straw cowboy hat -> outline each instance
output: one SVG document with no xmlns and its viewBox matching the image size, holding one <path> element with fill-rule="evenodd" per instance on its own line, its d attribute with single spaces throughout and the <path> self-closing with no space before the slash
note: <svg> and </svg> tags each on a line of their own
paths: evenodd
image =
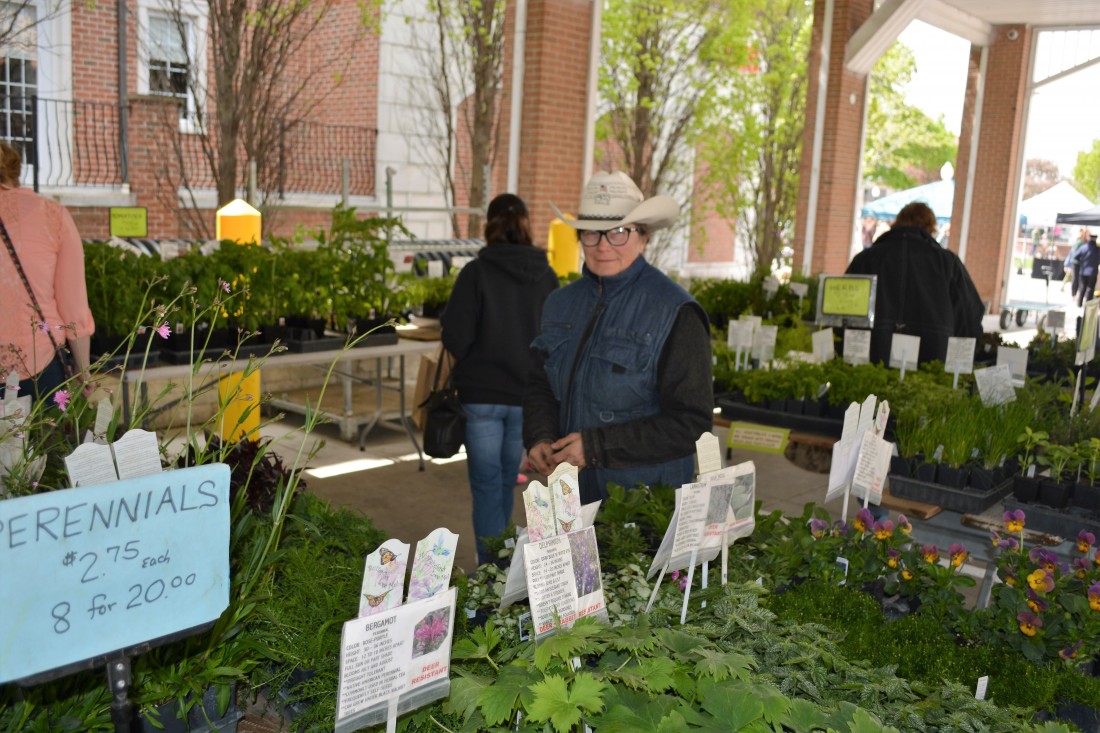
<svg viewBox="0 0 1100 733">
<path fill-rule="evenodd" d="M 646 200 L 637 186 L 624 172 L 598 172 L 588 180 L 582 191 L 578 215 L 576 219 L 567 218 L 552 202 L 551 207 L 558 218 L 568 225 L 579 230 L 607 230 L 631 224 L 641 224 L 651 231 L 670 226 L 678 216 L 679 206 L 671 197 L 659 195 Z"/>
</svg>

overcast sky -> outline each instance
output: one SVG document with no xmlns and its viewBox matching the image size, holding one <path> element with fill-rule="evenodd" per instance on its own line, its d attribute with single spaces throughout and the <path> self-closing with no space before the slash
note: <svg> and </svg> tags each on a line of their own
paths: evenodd
<svg viewBox="0 0 1100 733">
<path fill-rule="evenodd" d="M 1039 158 L 1055 161 L 1063 176 L 1071 176 L 1078 152 L 1090 149 L 1093 141 L 1100 136 L 1100 66 L 1096 65 L 1034 91 L 1029 114 L 1025 150 L 1026 159 Z M 912 49 L 916 58 L 917 72 L 907 91 L 908 100 L 934 118 L 942 117 L 949 130 L 959 133 L 969 45 L 966 41 L 917 20 L 900 35 L 900 40 Z M 1050 54 L 1065 50 L 1061 39 L 1048 39 L 1037 48 L 1036 68 L 1043 68 Z M 1092 49 L 1072 48 L 1077 55 L 1095 53 L 1100 40 L 1100 31 L 1092 33 Z"/>
</svg>

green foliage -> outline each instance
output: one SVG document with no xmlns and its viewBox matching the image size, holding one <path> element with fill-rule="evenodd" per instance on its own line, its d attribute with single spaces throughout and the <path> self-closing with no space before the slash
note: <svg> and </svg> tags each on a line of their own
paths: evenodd
<svg viewBox="0 0 1100 733">
<path fill-rule="evenodd" d="M 916 70 L 916 63 L 911 50 L 903 44 L 895 43 L 876 63 L 870 78 L 864 159 L 864 175 L 867 180 L 895 189 L 904 189 L 940 179 L 939 170 L 946 161 L 954 164 L 957 153 L 957 138 L 945 126 L 942 119 L 934 120 L 905 100 L 905 89 Z"/>
<path fill-rule="evenodd" d="M 1074 185 L 1089 199 L 1094 201 L 1100 199 L 1100 138 L 1092 141 L 1092 146 L 1089 150 L 1078 153 L 1076 163 L 1073 170 Z"/>
<path fill-rule="evenodd" d="M 700 139 L 700 154 L 707 163 L 702 191 L 707 204 L 727 220 L 736 221 L 739 235 L 748 245 L 757 275 L 767 275 L 778 263 L 779 251 L 793 240 L 802 134 L 804 125 L 807 74 L 806 65 L 812 21 L 812 3 L 801 0 L 750 3 L 753 18 L 748 25 L 749 56 L 713 93 L 705 133 Z"/>
</svg>

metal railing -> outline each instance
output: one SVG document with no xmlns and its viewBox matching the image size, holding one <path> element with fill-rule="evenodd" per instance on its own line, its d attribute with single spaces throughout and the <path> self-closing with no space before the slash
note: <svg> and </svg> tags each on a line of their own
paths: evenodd
<svg viewBox="0 0 1100 733">
<path fill-rule="evenodd" d="M 25 158 L 24 182 L 37 190 L 41 187 L 117 187 L 129 182 L 126 160 L 134 160 L 125 141 L 120 141 L 120 109 L 117 104 L 86 102 L 30 97 L 4 96 L 0 98 L 0 137 L 14 145 Z M 288 194 L 340 194 L 346 189 L 352 196 L 374 195 L 376 130 L 371 128 L 291 120 L 284 122 L 267 150 L 270 156 L 269 172 L 259 184 L 283 197 Z M 199 135 L 176 130 L 183 176 L 194 189 L 213 188 L 216 183 Z M 238 179 L 242 184 L 247 180 L 248 158 L 242 149 Z M 343 182 L 346 159 L 347 185 Z"/>
</svg>

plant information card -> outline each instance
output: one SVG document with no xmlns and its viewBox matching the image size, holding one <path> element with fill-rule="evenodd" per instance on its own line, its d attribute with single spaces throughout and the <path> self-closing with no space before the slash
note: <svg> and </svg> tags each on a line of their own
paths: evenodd
<svg viewBox="0 0 1100 733">
<path fill-rule="evenodd" d="M 713 561 L 723 548 L 731 544 L 737 539 L 750 535 L 755 527 L 754 503 L 755 499 L 755 464 L 750 461 L 700 476 L 700 481 L 683 485 L 676 493 L 676 508 L 668 530 L 651 564 L 647 577 L 651 577 L 659 570 L 671 571 L 688 568 L 694 551 L 696 563 Z"/>
<path fill-rule="evenodd" d="M 991 407 L 1015 401 L 1016 396 L 1010 369 L 1007 364 L 1001 364 L 996 366 L 975 370 L 973 374 L 983 405 L 987 407 Z"/>
<path fill-rule="evenodd" d="M 500 609 L 504 609 L 528 596 L 527 578 L 524 563 L 524 550 L 531 540 L 527 528 L 518 528 L 516 544 L 506 578 L 504 590 L 501 595 Z M 593 525 L 594 518 L 601 504 L 600 500 L 582 506 L 580 512 L 580 527 L 589 527 Z"/>
<path fill-rule="evenodd" d="M 392 710 L 394 717 L 447 696 L 450 690 L 449 671 L 457 590 L 451 588 L 441 593 L 382 613 L 348 621 L 343 625 L 335 731 L 345 733 L 386 721 Z"/>
<path fill-rule="evenodd" d="M 0 501 L 0 608 L 4 608 L 0 631 L 0 682 L 19 679 L 121 650 L 211 622 L 219 617 L 229 602 L 229 468 L 224 464 L 208 464 L 104 485 L 56 491 Z"/>
<path fill-rule="evenodd" d="M 528 544 L 525 549 L 523 558 L 526 572 L 532 618 L 537 638 L 553 632 L 557 622 L 562 626 L 571 626 L 578 618 L 593 615 L 606 619 L 607 615 L 603 590 L 600 563 L 594 527 L 586 528 Z"/>
<path fill-rule="evenodd" d="M 851 328 L 844 329 L 842 353 L 844 362 L 854 366 L 870 363 L 871 331 Z"/>
<path fill-rule="evenodd" d="M 404 584 L 410 545 L 395 539 L 388 539 L 377 550 L 369 554 L 366 559 L 360 599 L 359 616 L 363 617 L 385 612 L 401 605 L 404 594 Z"/>
</svg>

